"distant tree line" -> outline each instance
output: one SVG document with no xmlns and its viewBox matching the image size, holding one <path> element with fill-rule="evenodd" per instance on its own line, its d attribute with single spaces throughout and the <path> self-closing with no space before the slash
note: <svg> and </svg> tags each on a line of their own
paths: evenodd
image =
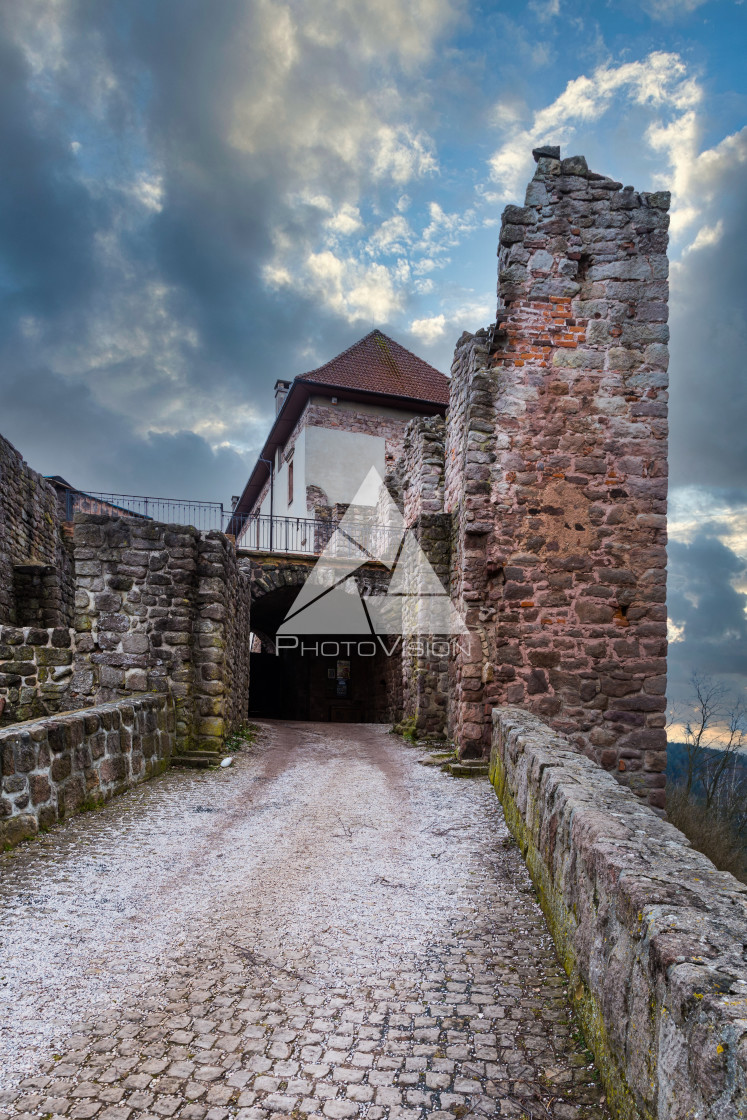
<svg viewBox="0 0 747 1120">
<path fill-rule="evenodd" d="M 734 699 L 726 686 L 705 675 L 694 673 L 691 678 L 691 697 L 685 714 L 674 713 L 672 722 L 684 727 L 683 742 L 669 742 L 667 756 L 667 814 L 671 822 L 687 835 L 694 847 L 708 856 L 719 869 L 729 871 L 747 883 L 747 713 L 741 699 Z"/>
</svg>

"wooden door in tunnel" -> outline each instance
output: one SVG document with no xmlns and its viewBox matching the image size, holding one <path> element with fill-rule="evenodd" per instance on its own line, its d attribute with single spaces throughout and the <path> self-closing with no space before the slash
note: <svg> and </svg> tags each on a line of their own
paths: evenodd
<svg viewBox="0 0 747 1120">
<path fill-rule="evenodd" d="M 263 652 L 251 654 L 249 711 L 252 716 L 330 722 L 395 722 L 399 717 L 397 699 L 401 690 L 401 659 L 398 648 L 391 656 L 375 636 L 331 635 L 297 637 L 294 648 L 275 649 L 275 636 L 300 588 L 287 587 L 269 592 L 252 604 L 252 629 L 262 642 Z M 291 646 L 294 639 L 286 639 L 286 645 Z M 391 649 L 392 641 L 384 643 Z"/>
</svg>

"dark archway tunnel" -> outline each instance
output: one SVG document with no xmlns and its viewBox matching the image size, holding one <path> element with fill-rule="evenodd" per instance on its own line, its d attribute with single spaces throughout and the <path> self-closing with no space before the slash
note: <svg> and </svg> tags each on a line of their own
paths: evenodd
<svg viewBox="0 0 747 1120">
<path fill-rule="evenodd" d="M 374 635 L 306 635 L 277 641 L 277 632 L 300 590 L 300 586 L 285 586 L 267 592 L 251 603 L 251 631 L 261 644 L 261 652 L 251 652 L 249 716 L 333 722 L 393 722 L 398 718 L 399 686 L 401 679 L 401 657 L 398 646 L 391 655 L 392 639 L 382 643 Z"/>
</svg>

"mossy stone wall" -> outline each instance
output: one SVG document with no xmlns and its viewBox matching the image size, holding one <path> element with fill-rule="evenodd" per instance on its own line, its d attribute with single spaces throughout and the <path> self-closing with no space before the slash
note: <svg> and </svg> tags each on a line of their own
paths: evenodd
<svg viewBox="0 0 747 1120">
<path fill-rule="evenodd" d="M 744 950 L 747 921 L 747 888 L 691 848 L 684 836 L 533 714 L 518 708 L 494 709 L 490 776 L 533 879 L 560 958 L 566 970 L 588 1044 L 594 1052 L 611 1107 L 618 1120 L 736 1120 L 747 1115 L 747 967 Z"/>
</svg>

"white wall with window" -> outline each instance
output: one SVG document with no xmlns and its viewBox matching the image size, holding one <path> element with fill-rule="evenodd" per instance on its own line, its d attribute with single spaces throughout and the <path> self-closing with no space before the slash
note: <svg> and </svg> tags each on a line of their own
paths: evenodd
<svg viewBox="0 0 747 1120">
<path fill-rule="evenodd" d="M 383 478 L 386 470 L 386 438 L 342 430 L 310 426 L 302 429 L 297 436 L 290 459 L 282 451 L 277 454 L 272 503 L 274 517 L 304 518 L 314 516 L 306 508 L 306 492 L 308 486 L 320 487 L 330 504 L 349 504 L 373 465 Z M 270 514 L 270 495 L 269 490 L 263 500 L 260 513 L 266 517 Z"/>
</svg>

